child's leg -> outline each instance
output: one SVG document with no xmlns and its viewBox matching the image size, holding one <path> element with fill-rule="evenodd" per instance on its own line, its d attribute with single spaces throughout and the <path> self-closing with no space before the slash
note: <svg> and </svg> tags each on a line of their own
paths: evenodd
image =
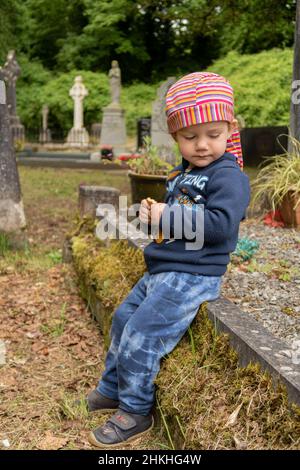
<svg viewBox="0 0 300 470">
<path fill-rule="evenodd" d="M 159 370 L 161 358 L 173 350 L 193 320 L 201 303 L 207 300 L 215 300 L 219 295 L 222 277 L 214 277 L 174 272 L 162 273 L 151 276 L 151 280 L 145 300 L 141 303 L 127 322 L 123 332 L 118 351 L 118 371 L 120 408 L 125 411 L 142 415 L 149 415 L 154 399 L 154 386 L 153 382 Z"/>
<path fill-rule="evenodd" d="M 112 324 L 110 332 L 111 343 L 105 361 L 105 369 L 99 382 L 97 388 L 98 391 L 105 396 L 118 401 L 118 383 L 116 367 L 117 354 L 121 337 L 125 326 L 128 321 L 145 298 L 149 277 L 150 279 L 149 273 L 145 273 L 143 277 L 137 282 L 126 298 L 120 305 L 115 312 L 112 320 Z"/>
</svg>

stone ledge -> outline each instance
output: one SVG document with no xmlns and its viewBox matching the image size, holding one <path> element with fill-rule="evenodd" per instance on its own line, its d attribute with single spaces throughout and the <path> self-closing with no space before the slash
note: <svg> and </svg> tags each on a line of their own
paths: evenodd
<svg viewBox="0 0 300 470">
<path fill-rule="evenodd" d="M 290 401 L 300 405 L 300 366 L 292 362 L 292 357 L 293 351 L 289 349 L 286 343 L 272 335 L 269 331 L 234 304 L 221 296 L 220 298 L 207 304 L 207 312 L 210 319 L 216 327 L 217 331 L 223 332 L 229 335 L 231 345 L 238 354 L 239 362 L 243 367 L 250 363 L 259 363 L 263 370 L 267 370 L 270 374 L 275 382 L 280 381 L 284 383 L 286 387 Z"/>
<path fill-rule="evenodd" d="M 99 163 L 87 160 L 81 159 L 74 160 L 70 159 L 63 159 L 59 158 L 55 159 L 46 158 L 28 157 L 16 157 L 17 164 L 22 166 L 37 167 L 43 167 L 64 168 L 87 169 L 97 169 L 105 171 L 115 170 L 120 171 L 128 170 L 129 166 L 124 163 L 120 164 L 116 163 L 111 163 L 107 164 L 99 162 Z"/>
</svg>

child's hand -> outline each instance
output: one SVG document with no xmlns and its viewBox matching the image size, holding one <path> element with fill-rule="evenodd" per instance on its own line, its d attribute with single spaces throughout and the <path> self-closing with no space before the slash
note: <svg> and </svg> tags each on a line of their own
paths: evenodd
<svg viewBox="0 0 300 470">
<path fill-rule="evenodd" d="M 150 203 L 145 199 L 144 199 L 141 201 L 139 213 L 139 218 L 142 223 L 148 224 L 150 221 Z"/>
<path fill-rule="evenodd" d="M 153 203 L 152 205 L 151 203 L 150 216 L 151 222 L 156 225 L 158 225 L 160 220 L 161 215 L 164 209 L 167 205 L 168 204 L 162 203 Z"/>
</svg>

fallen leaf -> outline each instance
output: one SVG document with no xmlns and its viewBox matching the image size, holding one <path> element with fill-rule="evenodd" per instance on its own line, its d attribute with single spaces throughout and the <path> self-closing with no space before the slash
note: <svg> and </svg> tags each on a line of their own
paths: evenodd
<svg viewBox="0 0 300 470">
<path fill-rule="evenodd" d="M 240 410 L 243 404 L 242 402 L 234 411 L 229 417 L 225 425 L 225 428 L 230 426 L 234 426 L 236 423 L 237 418 Z"/>
<path fill-rule="evenodd" d="M 235 448 L 238 450 L 246 450 L 247 448 L 247 443 L 245 441 L 241 441 L 235 436 L 233 436 L 234 444 L 235 444 Z"/>
<path fill-rule="evenodd" d="M 61 448 L 67 444 L 68 440 L 69 439 L 65 438 L 57 437 L 52 434 L 51 431 L 46 431 L 46 433 L 43 439 L 39 442 L 38 447 L 39 449 L 44 450 L 56 450 Z"/>
</svg>

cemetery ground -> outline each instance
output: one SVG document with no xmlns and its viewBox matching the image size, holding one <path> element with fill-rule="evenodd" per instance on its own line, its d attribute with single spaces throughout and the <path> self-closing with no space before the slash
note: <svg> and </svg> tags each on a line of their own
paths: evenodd
<svg viewBox="0 0 300 470">
<path fill-rule="evenodd" d="M 104 341 L 84 302 L 79 295 L 74 271 L 72 265 L 62 263 L 61 250 L 65 236 L 72 229 L 77 209 L 78 187 L 79 183 L 113 186 L 121 190 L 122 194 L 129 193 L 129 183 L 125 171 L 110 171 L 51 169 L 44 169 L 19 167 L 20 177 L 27 222 L 28 244 L 24 251 L 14 252 L 7 247 L 4 239 L 0 239 L 0 281 L 1 289 L 0 304 L 1 314 L 0 337 L 6 344 L 6 364 L 0 367 L 0 418 L 1 422 L 0 446 L 9 443 L 8 449 L 91 449 L 87 437 L 90 430 L 104 421 L 106 417 L 95 414 L 88 416 L 82 407 L 74 407 L 74 400 L 81 398 L 95 386 L 103 368 Z M 237 260 L 231 264 L 224 280 L 223 294 L 267 326 L 276 334 L 287 339 L 300 333 L 299 322 L 299 280 L 300 234 L 294 230 L 272 229 L 253 219 L 249 219 L 242 223 L 242 235 L 251 237 L 260 243 L 260 249 L 250 261 Z M 169 449 L 173 447 L 156 426 L 151 432 L 136 444 L 125 448 L 144 449 Z M 259 448 L 265 445 L 258 426 L 251 430 L 251 448 Z M 299 442 L 293 437 L 289 444 L 282 442 L 280 448 L 300 448 Z M 202 448 L 222 448 L 222 444 L 205 442 L 205 435 Z M 224 406 L 220 403 L 216 411 L 219 421 L 225 413 Z M 260 388 L 254 401 L 263 393 Z M 239 446 L 240 440 L 238 434 L 235 447 Z M 239 420 L 237 411 L 234 418 L 235 422 Z M 295 435 L 291 426 L 290 435 Z"/>
</svg>

